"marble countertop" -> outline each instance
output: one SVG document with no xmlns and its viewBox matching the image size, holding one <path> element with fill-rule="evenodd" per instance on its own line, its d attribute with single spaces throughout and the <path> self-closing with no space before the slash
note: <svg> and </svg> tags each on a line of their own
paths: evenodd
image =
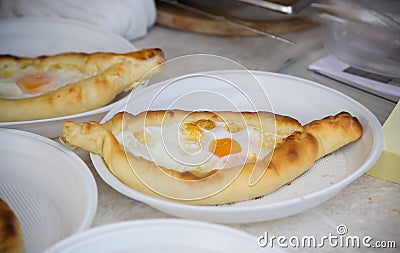
<svg viewBox="0 0 400 253">
<path fill-rule="evenodd" d="M 287 35 L 286 37 L 296 42 L 294 46 L 262 37 L 227 37 L 206 35 L 180 31 L 154 26 L 146 37 L 132 42 L 137 48 L 160 47 L 166 54 L 167 59 L 185 55 L 202 53 L 219 55 L 234 60 L 249 69 L 278 72 L 313 80 L 338 90 L 352 97 L 370 109 L 377 117 L 382 124 L 396 105 L 386 100 L 315 74 L 307 70 L 307 66 L 312 62 L 327 54 L 322 43 L 323 28 L 319 27 Z M 255 239 L 267 231 L 270 235 L 291 237 L 311 235 L 321 237 L 330 233 L 336 233 L 337 225 L 344 224 L 348 229 L 350 235 L 361 236 L 369 235 L 375 240 L 395 240 L 399 249 L 400 219 L 400 186 L 368 175 L 363 175 L 331 199 L 316 207 L 301 213 L 280 219 L 262 222 L 241 224 L 227 224 L 227 225 L 254 235 Z M 83 151 L 77 151 L 78 155 L 87 163 L 95 176 L 98 187 L 98 210 L 93 222 L 93 227 L 115 222 L 131 220 L 155 218 L 174 218 L 147 205 L 124 196 L 103 182 L 94 169 L 87 152 Z M 325 247 L 321 250 L 327 252 L 339 252 L 344 249 Z M 302 252 L 311 250 L 301 248 Z M 362 249 L 363 252 L 374 249 Z M 350 251 L 357 249 L 346 249 Z"/>
</svg>

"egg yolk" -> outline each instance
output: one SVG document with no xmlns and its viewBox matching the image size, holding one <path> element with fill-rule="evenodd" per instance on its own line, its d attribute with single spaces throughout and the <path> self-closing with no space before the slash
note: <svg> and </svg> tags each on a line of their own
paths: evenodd
<svg viewBox="0 0 400 253">
<path fill-rule="evenodd" d="M 238 153 L 242 150 L 240 144 L 235 140 L 228 138 L 224 138 L 222 139 L 212 140 L 209 146 L 209 151 L 213 153 L 220 158 L 230 154 L 234 154 Z"/>
<path fill-rule="evenodd" d="M 44 73 L 36 73 L 34 74 L 30 74 L 19 77 L 16 81 L 16 83 L 21 90 L 25 93 L 30 94 L 35 94 L 42 93 L 50 89 L 50 85 L 51 85 L 53 80 L 52 76 L 49 75 Z"/>
</svg>

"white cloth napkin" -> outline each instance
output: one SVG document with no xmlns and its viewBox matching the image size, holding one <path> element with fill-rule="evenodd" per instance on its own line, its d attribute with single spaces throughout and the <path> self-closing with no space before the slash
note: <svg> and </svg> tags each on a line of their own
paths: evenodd
<svg viewBox="0 0 400 253">
<path fill-rule="evenodd" d="M 94 24 L 118 34 L 130 40 L 133 40 L 142 37 L 147 34 L 148 29 L 155 23 L 156 15 L 156 9 L 154 0 L 0 0 L 0 18 L 22 17 L 26 16 L 55 17 L 72 19 Z"/>
</svg>

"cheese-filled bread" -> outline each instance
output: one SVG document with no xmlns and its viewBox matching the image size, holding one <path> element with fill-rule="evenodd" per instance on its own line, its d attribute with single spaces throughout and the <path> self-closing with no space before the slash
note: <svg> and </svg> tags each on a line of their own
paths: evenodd
<svg viewBox="0 0 400 253">
<path fill-rule="evenodd" d="M 52 118 L 80 113 L 96 109 L 106 105 L 113 101 L 118 94 L 135 88 L 138 83 L 148 79 L 159 71 L 158 66 L 165 61 L 163 53 L 160 49 L 143 49 L 143 50 L 121 54 L 113 53 L 65 53 L 56 55 L 31 58 L 24 58 L 6 55 L 0 56 L 0 122 L 8 122 L 32 120 Z"/>
<path fill-rule="evenodd" d="M 18 220 L 13 210 L 0 198 L 0 253 L 22 253 L 24 250 L 24 245 L 22 231 Z"/>
<path fill-rule="evenodd" d="M 70 121 L 65 122 L 62 132 L 61 141 L 73 148 L 81 148 L 101 155 L 109 170 L 122 182 L 133 189 L 152 196 L 189 204 L 202 205 L 223 204 L 256 198 L 272 192 L 296 178 L 312 166 L 317 159 L 361 137 L 363 129 L 357 119 L 345 112 L 314 121 L 304 126 L 291 117 L 264 112 L 190 112 L 177 110 L 144 112 L 135 116 L 128 113 L 121 112 L 105 123 L 87 122 L 78 124 Z"/>
</svg>

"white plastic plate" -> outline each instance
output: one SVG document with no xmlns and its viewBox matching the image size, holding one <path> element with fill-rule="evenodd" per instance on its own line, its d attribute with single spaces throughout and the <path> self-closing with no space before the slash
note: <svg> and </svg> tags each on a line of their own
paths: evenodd
<svg viewBox="0 0 400 253">
<path fill-rule="evenodd" d="M 99 27 L 78 21 L 55 18 L 29 17 L 6 19 L 0 21 L 0 54 L 9 54 L 24 57 L 34 57 L 42 55 L 50 55 L 67 52 L 83 52 L 87 53 L 100 52 L 112 52 L 121 53 L 133 51 L 136 49 L 131 43 L 119 35 L 103 30 Z M 118 101 L 128 94 L 124 94 L 115 99 L 113 103 L 98 109 L 78 114 L 62 117 L 48 119 L 16 122 L 0 122 L 0 127 L 18 129 L 36 133 L 51 138 L 57 137 L 61 134 L 62 124 L 65 120 L 84 121 L 101 120 L 105 115 L 115 104 Z"/>
<path fill-rule="evenodd" d="M 235 109 L 229 103 L 223 104 L 216 97 L 226 96 L 229 102 L 233 102 L 238 110 L 271 110 L 275 113 L 287 115 L 299 120 L 302 124 L 344 111 L 351 113 L 359 119 L 363 127 L 364 132 L 361 139 L 319 160 L 305 173 L 292 182 L 276 191 L 261 198 L 226 205 L 212 206 L 196 206 L 171 202 L 148 196 L 126 186 L 110 173 L 100 156 L 91 153 L 92 162 L 99 174 L 106 183 L 121 193 L 169 214 L 180 217 L 222 223 L 245 223 L 262 221 L 280 218 L 302 212 L 318 205 L 329 199 L 359 177 L 373 165 L 379 157 L 383 147 L 383 135 L 379 121 L 367 108 L 344 94 L 314 82 L 286 75 L 255 71 L 251 72 L 258 81 L 260 86 L 265 92 L 267 96 L 249 80 L 251 75 L 244 71 L 211 72 L 218 79 L 200 75 L 189 76 L 172 83 L 162 83 L 153 85 L 132 93 L 127 107 L 113 108 L 102 121 L 107 120 L 120 110 L 125 110 L 134 114 L 150 109 L 174 109 L 197 110 L 201 109 L 218 110 Z M 223 84 L 222 80 L 234 81 L 244 93 L 238 92 L 237 88 Z"/>
<path fill-rule="evenodd" d="M 224 226 L 213 224 L 195 221 L 172 219 L 150 219 L 144 220 L 115 223 L 93 228 L 84 232 L 76 234 L 58 243 L 44 252 L 47 253 L 72 253 L 79 252 L 92 253 L 90 252 L 101 253 L 144 252 L 149 253 L 164 253 L 187 252 L 195 253 L 244 252 L 283 252 L 282 250 L 273 248 L 272 249 L 260 248 L 257 242 L 257 236 L 253 236 L 238 230 Z"/>
<path fill-rule="evenodd" d="M 22 228 L 26 253 L 42 252 L 45 248 L 70 235 L 88 228 L 91 224 L 97 208 L 97 187 L 93 176 L 84 162 L 74 153 L 60 144 L 41 136 L 31 133 L 18 130 L 6 129 L 0 129 L 0 196 L 15 212 Z"/>
</svg>

